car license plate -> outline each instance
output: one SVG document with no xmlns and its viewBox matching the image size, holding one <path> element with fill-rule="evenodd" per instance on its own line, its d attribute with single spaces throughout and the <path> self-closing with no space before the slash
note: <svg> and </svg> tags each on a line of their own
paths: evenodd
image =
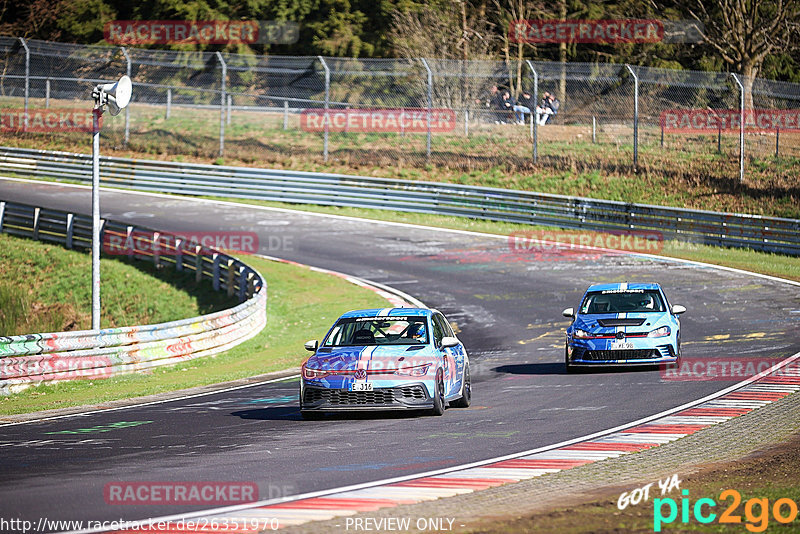
<svg viewBox="0 0 800 534">
<path fill-rule="evenodd" d="M 373 383 L 367 382 L 355 382 L 351 387 L 351 391 L 373 391 Z"/>
<path fill-rule="evenodd" d="M 631 342 L 623 342 L 610 342 L 609 347 L 610 350 L 619 350 L 634 349 L 634 344 Z"/>
</svg>

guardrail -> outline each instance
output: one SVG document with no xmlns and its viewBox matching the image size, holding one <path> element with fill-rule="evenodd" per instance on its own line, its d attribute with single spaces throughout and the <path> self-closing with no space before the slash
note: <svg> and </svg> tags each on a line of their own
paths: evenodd
<svg viewBox="0 0 800 534">
<path fill-rule="evenodd" d="M 168 365 L 223 352 L 253 337 L 266 325 L 267 286 L 259 272 L 244 263 L 217 250 L 185 242 L 183 238 L 169 234 L 110 221 L 102 221 L 101 240 L 116 236 L 126 244 L 124 250 L 129 257 L 153 262 L 157 267 L 193 272 L 197 281 L 209 279 L 215 290 L 226 291 L 229 296 L 238 295 L 241 305 L 207 315 L 159 324 L 103 329 L 99 331 L 77 331 L 0 337 L 0 394 L 9 394 L 38 383 L 80 379 L 96 379 Z M 61 244 L 69 249 L 89 249 L 91 245 L 92 222 L 90 217 L 18 203 L 0 202 L 0 231 L 13 235 Z"/>
<path fill-rule="evenodd" d="M 666 238 L 727 247 L 737 247 L 800 256 L 800 220 L 752 215 L 694 210 L 476 186 L 331 174 L 105 157 L 100 159 L 102 185 L 188 195 L 214 196 L 324 205 L 385 209 L 466 217 L 498 221 L 600 231 L 658 231 Z M 0 147 L 0 170 L 33 177 L 91 181 L 91 155 L 5 147 Z"/>
</svg>

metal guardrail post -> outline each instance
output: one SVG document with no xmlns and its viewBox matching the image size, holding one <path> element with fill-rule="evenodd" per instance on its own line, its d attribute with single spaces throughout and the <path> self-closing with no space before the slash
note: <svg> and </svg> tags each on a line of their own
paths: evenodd
<svg viewBox="0 0 800 534">
<path fill-rule="evenodd" d="M 532 143 L 533 141 L 532 156 L 533 162 L 535 165 L 538 161 L 538 115 L 536 112 L 536 106 L 538 102 L 538 74 L 531 61 L 526 59 L 526 62 L 533 75 L 533 90 L 534 108 L 531 115 L 533 133 L 532 134 Z"/>
<path fill-rule="evenodd" d="M 732 76 L 739 88 L 740 94 L 740 105 L 739 107 L 740 115 L 739 150 L 739 172 L 740 174 L 739 179 L 740 183 L 743 182 L 744 170 L 744 136 L 746 116 L 745 115 L 745 93 L 742 81 L 740 79 L 735 73 L 731 73 Z"/>
<path fill-rule="evenodd" d="M 24 108 L 23 131 L 26 131 L 28 126 L 29 93 L 30 83 L 30 52 L 25 39 L 19 37 L 19 41 L 25 52 L 25 73 L 24 96 Z"/>
<path fill-rule="evenodd" d="M 329 118 L 328 114 L 330 99 L 330 69 L 322 56 L 317 56 L 324 70 L 325 74 L 324 103 L 324 122 L 325 126 L 324 130 L 323 151 L 323 160 L 326 164 L 328 162 L 329 140 Z"/>
<path fill-rule="evenodd" d="M 127 147 L 129 141 L 130 133 L 130 107 L 128 104 L 125 108 L 125 116 L 124 137 L 124 141 L 123 146 Z M 131 60 L 129 55 L 125 47 L 121 47 L 121 51 L 126 61 L 126 74 L 129 78 L 131 74 Z"/>
<path fill-rule="evenodd" d="M 165 119 L 169 119 L 171 114 L 172 96 L 172 88 L 167 88 L 166 102 L 166 106 Z"/>
<path fill-rule="evenodd" d="M 195 263 L 194 261 L 195 269 L 195 281 L 199 283 L 201 281 L 203 273 L 203 267 L 202 246 L 196 244 L 195 249 Z"/>
<path fill-rule="evenodd" d="M 40 216 L 41 208 L 39 207 L 34 208 L 33 227 L 33 239 L 38 241 L 39 237 L 39 228 Z"/>
<path fill-rule="evenodd" d="M 67 249 L 73 249 L 74 221 L 74 214 L 68 212 L 66 220 L 66 240 L 65 244 Z"/>
<path fill-rule="evenodd" d="M 48 79 L 46 79 L 45 90 L 45 109 L 49 109 L 50 105 L 51 82 L 51 81 L 48 77 Z"/>
<path fill-rule="evenodd" d="M 5 212 L 6 202 L 4 201 L 0 201 L 0 233 L 2 233 L 3 229 L 4 216 Z"/>
<path fill-rule="evenodd" d="M 430 161 L 431 153 L 431 132 L 432 110 L 432 72 L 425 58 L 419 58 L 427 72 L 427 131 L 426 152 L 426 156 Z"/>
<path fill-rule="evenodd" d="M 217 253 L 213 253 L 212 282 L 212 286 L 214 291 L 218 291 L 220 287 L 220 266 L 221 256 Z"/>
<path fill-rule="evenodd" d="M 184 238 L 178 237 L 175 242 L 175 248 L 176 246 L 175 255 L 175 261 L 176 271 L 183 271 L 183 248 L 185 240 Z"/>
<path fill-rule="evenodd" d="M 633 78 L 634 82 L 634 113 L 633 136 L 633 165 L 635 171 L 638 167 L 638 128 L 639 122 L 638 77 L 630 65 L 626 64 L 626 68 Z"/>
<path fill-rule="evenodd" d="M 288 120 L 289 106 L 288 99 L 286 99 L 285 101 L 284 99 L 283 121 L 283 129 L 284 131 L 288 130 Z"/>
<path fill-rule="evenodd" d="M 218 50 L 215 54 L 221 66 L 220 100 L 220 140 L 219 155 L 221 158 L 224 154 L 225 124 L 225 116 L 226 112 L 225 108 L 226 98 L 226 88 L 227 66 L 220 52 Z"/>
<path fill-rule="evenodd" d="M 160 247 L 159 249 L 160 232 L 153 232 L 151 239 L 151 248 L 153 253 L 152 256 L 154 266 L 157 270 L 160 266 Z"/>
</svg>

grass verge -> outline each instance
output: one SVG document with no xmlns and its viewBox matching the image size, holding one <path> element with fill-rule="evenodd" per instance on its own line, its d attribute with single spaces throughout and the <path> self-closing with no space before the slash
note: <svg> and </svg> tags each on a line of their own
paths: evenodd
<svg viewBox="0 0 800 534">
<path fill-rule="evenodd" d="M 340 278 L 315 272 L 306 268 L 274 262 L 255 257 L 249 257 L 245 260 L 266 278 L 269 290 L 267 327 L 254 338 L 225 353 L 180 364 L 166 368 L 101 380 L 68 382 L 31 388 L 18 394 L 0 399 L 0 414 L 13 414 L 91 404 L 158 393 L 237 379 L 296 366 L 306 356 L 301 343 L 309 339 L 322 337 L 335 319 L 342 313 L 351 309 L 385 307 L 386 301 L 370 290 L 355 286 Z"/>
<path fill-rule="evenodd" d="M 0 234 L 0 270 L 4 275 L 0 280 L 0 335 L 6 336 L 31 333 L 89 329 L 91 325 L 91 259 L 88 253 L 65 249 L 59 245 Z M 101 262 L 101 315 L 103 328 L 164 322 L 210 313 L 236 304 L 223 293 L 214 292 L 209 282 L 196 283 L 193 276 L 165 269 L 155 269 L 151 264 L 123 259 L 103 258 Z"/>
<path fill-rule="evenodd" d="M 674 498 L 679 512 L 671 523 L 661 525 L 662 532 L 800 532 L 800 519 L 795 512 L 793 521 L 783 525 L 775 518 L 774 505 L 780 499 L 790 499 L 796 503 L 800 490 L 800 435 L 796 435 L 789 441 L 767 449 L 745 459 L 713 465 L 685 478 L 680 485 L 681 490 L 688 490 L 686 497 L 676 490 L 662 498 Z M 650 490 L 649 501 L 629 506 L 622 510 L 617 507 L 618 493 L 583 504 L 505 520 L 494 520 L 489 524 L 482 524 L 470 532 L 497 534 L 525 532 L 557 532 L 567 534 L 600 533 L 654 533 L 655 498 L 661 498 L 659 487 L 655 484 Z M 705 525 L 699 522 L 694 515 L 695 503 L 704 498 L 713 500 L 717 505 L 712 508 L 707 503 L 702 506 L 702 515 L 717 514 L 713 521 Z M 732 518 L 738 517 L 741 522 L 726 524 L 720 522 L 721 514 L 730 507 Z M 734 508 L 734 496 L 719 497 L 724 490 L 736 490 L 742 499 Z M 687 519 L 685 523 L 681 513 L 681 498 L 688 498 Z M 790 507 L 785 501 L 779 511 L 785 519 L 791 516 Z M 766 499 L 768 506 L 764 507 L 761 502 L 748 504 L 751 499 Z M 669 505 L 658 506 L 668 518 Z"/>
</svg>

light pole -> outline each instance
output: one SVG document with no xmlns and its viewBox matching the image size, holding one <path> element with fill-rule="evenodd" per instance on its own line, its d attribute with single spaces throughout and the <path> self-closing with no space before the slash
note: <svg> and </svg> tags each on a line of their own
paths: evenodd
<svg viewBox="0 0 800 534">
<path fill-rule="evenodd" d="M 117 115 L 122 109 L 126 108 L 130 100 L 132 91 L 132 84 L 129 76 L 123 75 L 118 82 L 98 85 L 91 92 L 95 102 L 93 113 L 92 166 L 92 330 L 100 330 L 100 222 L 99 189 L 99 143 L 100 119 L 106 105 L 111 115 Z"/>
</svg>

